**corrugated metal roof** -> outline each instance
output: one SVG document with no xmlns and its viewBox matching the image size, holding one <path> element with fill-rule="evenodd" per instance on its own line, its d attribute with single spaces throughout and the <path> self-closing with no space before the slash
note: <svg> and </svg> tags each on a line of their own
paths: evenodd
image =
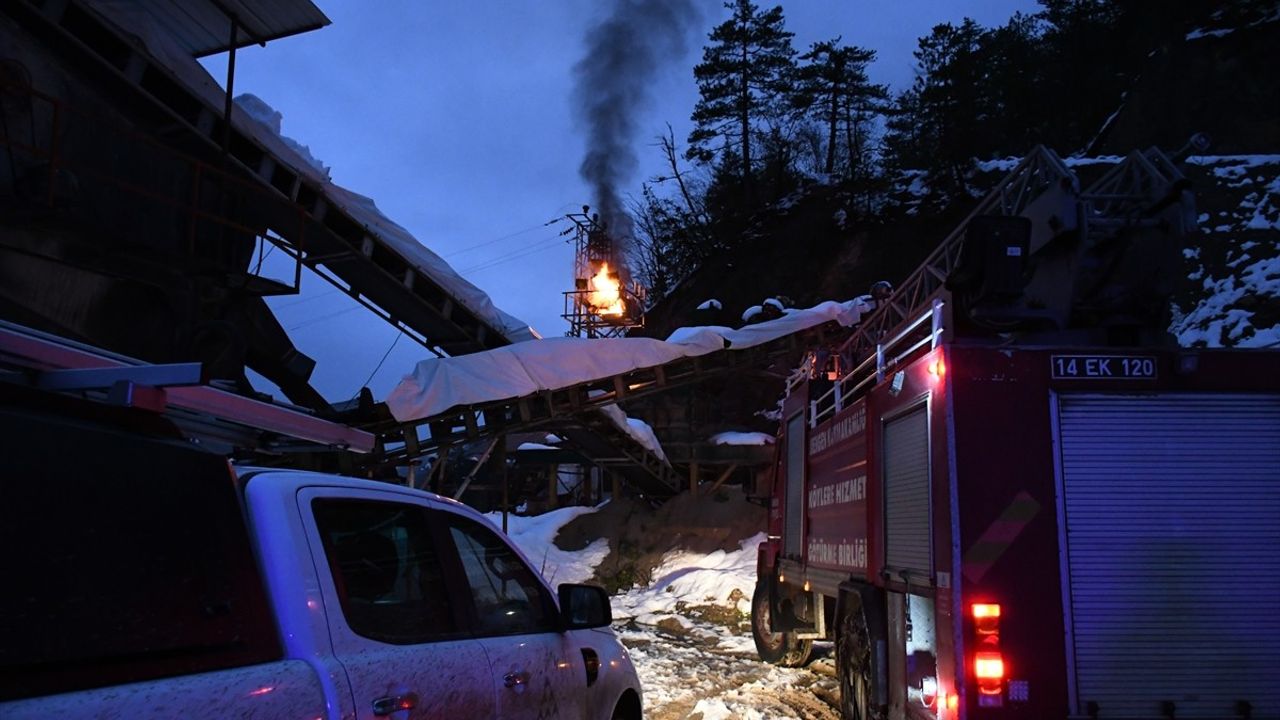
<svg viewBox="0 0 1280 720">
<path fill-rule="evenodd" d="M 227 51 L 231 46 L 231 16 L 235 17 L 240 27 L 237 33 L 235 47 L 241 47 L 314 30 L 326 26 L 331 22 L 311 0 L 89 0 L 86 4 L 92 6 L 110 5 L 117 7 L 129 7 L 141 11 L 160 29 L 196 58 Z"/>
</svg>

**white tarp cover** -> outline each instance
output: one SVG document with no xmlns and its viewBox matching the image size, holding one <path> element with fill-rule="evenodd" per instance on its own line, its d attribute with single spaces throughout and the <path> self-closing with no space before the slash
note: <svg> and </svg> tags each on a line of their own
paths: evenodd
<svg viewBox="0 0 1280 720">
<path fill-rule="evenodd" d="M 867 296 L 842 303 L 829 301 L 804 310 L 787 310 L 782 317 L 737 329 L 722 327 L 680 328 L 665 341 L 647 338 L 588 339 L 578 338 L 554 338 L 518 344 L 464 356 L 424 359 L 392 391 L 385 401 L 393 416 L 402 422 L 434 416 L 456 407 L 517 398 L 543 391 L 560 389 L 644 368 L 654 367 L 680 358 L 700 356 L 724 349 L 745 349 L 834 320 L 847 327 L 857 323 L 871 307 Z"/>
<path fill-rule="evenodd" d="M 496 307 L 488 295 L 463 278 L 441 258 L 421 244 L 415 237 L 381 213 L 370 199 L 334 184 L 319 162 L 308 153 L 304 155 L 305 146 L 281 135 L 278 114 L 259 98 L 249 96 L 233 108 L 232 125 L 257 141 L 293 170 L 312 182 L 327 200 L 343 210 L 372 236 L 376 236 L 400 254 L 420 272 L 435 282 L 460 303 L 514 343 L 539 337 L 527 324 Z M 154 16 L 138 7 L 134 0 L 97 0 L 91 8 L 141 42 L 153 58 L 171 72 L 175 79 L 214 108 L 222 109 L 225 97 L 223 89 L 204 67 L 157 25 Z"/>
</svg>

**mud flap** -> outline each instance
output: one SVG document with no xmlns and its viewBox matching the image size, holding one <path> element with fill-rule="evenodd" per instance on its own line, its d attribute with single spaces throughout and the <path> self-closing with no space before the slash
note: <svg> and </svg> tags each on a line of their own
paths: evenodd
<svg viewBox="0 0 1280 720">
<path fill-rule="evenodd" d="M 784 598 L 780 584 L 775 580 L 771 580 L 769 587 L 771 629 L 776 632 L 815 632 L 820 628 L 813 622 L 808 622 L 799 617 L 795 612 L 795 599 L 801 599 L 810 594 L 798 590 L 789 594 Z"/>
</svg>

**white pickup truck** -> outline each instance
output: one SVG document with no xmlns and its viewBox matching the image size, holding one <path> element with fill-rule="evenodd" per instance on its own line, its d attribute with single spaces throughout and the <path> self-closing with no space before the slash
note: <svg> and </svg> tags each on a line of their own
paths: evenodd
<svg viewBox="0 0 1280 720">
<path fill-rule="evenodd" d="M 233 472 L 225 460 L 176 437 L 164 419 L 140 411 L 35 394 L 13 387 L 0 390 L 0 584 L 0 718 L 567 718 L 640 720 L 641 690 L 629 656 L 610 629 L 609 601 L 601 588 L 561 584 L 557 598 L 528 561 L 487 521 L 460 503 L 394 485 L 321 474 L 264 469 Z"/>
</svg>

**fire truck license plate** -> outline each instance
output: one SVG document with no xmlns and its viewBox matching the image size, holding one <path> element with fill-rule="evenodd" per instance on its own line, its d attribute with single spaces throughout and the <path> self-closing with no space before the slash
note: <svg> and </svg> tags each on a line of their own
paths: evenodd
<svg viewBox="0 0 1280 720">
<path fill-rule="evenodd" d="M 1154 356 L 1130 356 L 1110 355 L 1106 356 L 1086 355 L 1052 355 L 1051 360 L 1052 379 L 1060 380 L 1085 379 L 1089 380 L 1104 379 L 1157 379 L 1156 360 Z"/>
</svg>

